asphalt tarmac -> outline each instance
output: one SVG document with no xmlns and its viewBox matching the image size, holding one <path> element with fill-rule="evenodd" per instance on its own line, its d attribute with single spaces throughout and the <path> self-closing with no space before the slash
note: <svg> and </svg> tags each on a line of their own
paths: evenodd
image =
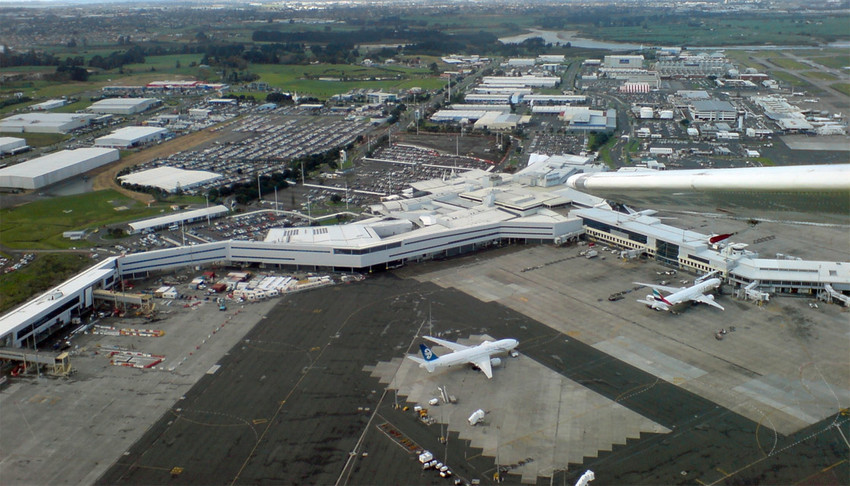
<svg viewBox="0 0 850 486">
<path fill-rule="evenodd" d="M 488 334 L 496 338 L 518 338 L 521 353 L 570 379 L 672 430 L 670 434 L 646 434 L 578 464 L 570 464 L 550 477 L 538 477 L 538 484 L 572 484 L 587 468 L 596 472 L 594 484 L 848 484 L 849 419 L 837 414 L 787 437 L 699 396 L 671 384 L 537 322 L 498 303 L 485 303 L 456 290 L 383 273 L 358 283 L 315 290 L 284 299 L 200 381 L 160 419 L 96 482 L 102 484 L 451 484 L 433 471 L 422 471 L 411 446 L 439 452 L 458 478 L 492 484 L 497 459 L 486 456 L 453 433 L 446 444 L 440 443 L 441 425 L 424 425 L 411 413 L 395 406 L 408 405 L 363 369 L 414 352 L 418 335 L 452 330 L 460 334 Z M 520 477 L 507 473 L 505 483 L 520 484 Z"/>
</svg>

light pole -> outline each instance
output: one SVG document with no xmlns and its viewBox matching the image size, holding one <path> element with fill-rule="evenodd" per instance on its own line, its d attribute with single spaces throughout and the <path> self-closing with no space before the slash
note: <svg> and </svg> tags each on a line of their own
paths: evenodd
<svg viewBox="0 0 850 486">
<path fill-rule="evenodd" d="M 208 211 L 209 205 L 209 196 L 207 192 L 205 195 L 207 214 L 208 226 L 210 226 L 210 215 Z"/>
</svg>

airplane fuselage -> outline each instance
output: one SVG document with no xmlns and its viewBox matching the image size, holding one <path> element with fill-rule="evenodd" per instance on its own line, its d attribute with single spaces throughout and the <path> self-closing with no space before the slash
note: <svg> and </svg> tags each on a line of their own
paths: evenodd
<svg viewBox="0 0 850 486">
<path fill-rule="evenodd" d="M 449 367 L 461 364 L 470 364 L 480 370 L 490 379 L 493 375 L 492 368 L 500 364 L 501 360 L 492 356 L 496 354 L 506 353 L 511 351 L 518 346 L 518 341 L 514 339 L 504 339 L 493 342 L 486 341 L 478 345 L 470 346 L 452 342 L 429 336 L 423 338 L 453 351 L 452 352 L 439 357 L 426 345 L 420 343 L 421 358 L 410 354 L 406 357 L 415 361 L 429 372 L 435 371 L 435 369 Z"/>
<path fill-rule="evenodd" d="M 506 353 L 512 350 L 518 345 L 518 341 L 514 339 L 504 339 L 494 342 L 485 342 L 480 345 L 463 350 L 454 352 L 440 357 L 436 360 L 432 362 L 437 366 L 452 366 L 460 364 L 466 364 L 484 356 L 491 357 L 496 354 Z"/>
<path fill-rule="evenodd" d="M 714 296 L 706 293 L 719 287 L 722 283 L 719 278 L 711 278 L 690 287 L 679 289 L 665 297 L 660 293 L 659 288 L 669 291 L 674 290 L 669 288 L 660 286 L 653 286 L 650 284 L 643 284 L 653 287 L 654 293 L 646 296 L 646 300 L 637 300 L 645 304 L 650 308 L 656 310 L 671 311 L 689 302 L 697 302 L 709 304 L 715 307 L 723 308 L 714 302 Z"/>
<path fill-rule="evenodd" d="M 716 278 L 712 278 L 690 287 L 668 295 L 665 299 L 674 305 L 689 301 L 709 291 L 716 289 L 721 283 L 720 279 Z"/>
</svg>

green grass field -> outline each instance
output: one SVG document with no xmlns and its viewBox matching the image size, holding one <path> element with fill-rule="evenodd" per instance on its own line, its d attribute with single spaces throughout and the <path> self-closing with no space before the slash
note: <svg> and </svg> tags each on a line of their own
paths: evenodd
<svg viewBox="0 0 850 486">
<path fill-rule="evenodd" d="M 837 53 L 832 56 L 822 56 L 824 57 L 817 56 L 811 58 L 813 61 L 827 67 L 835 69 L 844 69 L 850 66 L 850 55 L 843 53 Z"/>
<path fill-rule="evenodd" d="M 833 81 L 838 79 L 838 77 L 832 74 L 826 72 L 820 71 L 808 71 L 803 73 L 802 73 L 804 77 L 808 78 L 829 81 Z"/>
<path fill-rule="evenodd" d="M 72 253 L 56 253 L 54 254 L 40 254 L 29 264 L 16 271 L 0 275 L 0 314 L 4 313 L 34 296 L 58 284 L 92 264 L 92 260 L 83 255 Z"/>
<path fill-rule="evenodd" d="M 532 16 L 507 16 L 503 14 L 482 14 L 478 12 L 465 12 L 458 11 L 448 14 L 442 13 L 438 15 L 423 14 L 419 15 L 404 15 L 403 20 L 418 23 L 424 22 L 431 28 L 439 29 L 449 33 L 486 31 L 501 37 L 522 34 L 528 29 L 535 27 L 537 19 Z"/>
<path fill-rule="evenodd" d="M 50 111 L 52 112 L 57 113 L 74 113 L 80 110 L 83 110 L 92 104 L 91 100 L 85 99 L 69 104 L 61 107 Z"/>
<path fill-rule="evenodd" d="M 787 82 L 796 87 L 810 87 L 811 85 L 803 79 L 799 77 L 792 74 L 781 71 L 774 71 L 770 72 L 771 76 L 781 81 Z"/>
<path fill-rule="evenodd" d="M 93 73 L 86 82 L 61 82 L 45 80 L 23 80 L 6 82 L 0 85 L 0 98 L 13 96 L 17 91 L 34 99 L 31 104 L 54 98 L 65 96 L 79 96 L 82 101 L 89 97 L 98 95 L 103 86 L 112 85 L 138 85 L 157 80 L 170 79 L 181 79 L 200 76 L 199 68 L 189 67 L 190 63 L 200 61 L 201 56 L 197 54 L 186 55 L 148 56 L 144 64 L 132 64 L 124 66 L 124 74 L 119 73 L 118 69 Z M 52 67 L 15 68 L 15 72 L 25 72 L 29 71 L 51 73 L 57 68 Z M 0 110 L 0 114 L 7 113 L 23 107 L 23 105 L 13 105 Z M 86 107 L 81 105 L 73 109 L 65 108 L 55 111 L 64 112 L 73 111 Z M 107 53 L 118 49 L 108 49 Z M 176 67 L 179 60 L 181 67 Z"/>
<path fill-rule="evenodd" d="M 63 134 L 37 133 L 25 133 L 16 135 L 24 138 L 29 146 L 34 147 L 42 147 L 51 145 L 62 142 L 69 139 L 71 135 Z"/>
<path fill-rule="evenodd" d="M 199 54 L 186 54 L 182 55 L 148 56 L 143 64 L 129 64 L 124 66 L 124 72 L 135 73 L 149 72 L 153 69 L 162 75 L 173 74 L 180 74 L 188 76 L 194 76 L 197 72 L 197 68 L 189 66 L 192 62 L 199 64 L 202 56 Z M 180 67 L 176 67 L 179 61 Z"/>
<path fill-rule="evenodd" d="M 72 230 L 95 229 L 105 225 L 134 220 L 159 214 L 165 205 L 148 207 L 115 191 L 100 191 L 79 195 L 59 197 L 37 201 L 21 206 L 0 211 L 0 244 L 13 249 L 66 249 L 73 246 L 78 247 L 88 245 L 83 241 L 72 241 L 62 237 L 63 232 Z M 116 210 L 121 207 L 128 208 L 124 210 Z"/>
<path fill-rule="evenodd" d="M 850 83 L 832 83 L 831 87 L 843 93 L 848 96 L 850 96 Z"/>
<path fill-rule="evenodd" d="M 638 42 L 667 45 L 683 45 L 706 46 L 774 44 L 779 45 L 812 45 L 825 41 L 848 38 L 850 32 L 847 28 L 850 17 L 837 15 L 835 16 L 811 18 L 807 22 L 800 21 L 797 17 L 787 16 L 780 17 L 762 16 L 746 18 L 730 18 L 706 19 L 698 25 L 689 24 L 690 19 L 662 19 L 659 23 L 645 21 L 644 25 L 631 27 L 609 26 L 592 27 L 584 26 L 572 27 L 586 37 L 623 42 Z M 570 26 L 565 26 L 563 30 L 571 30 Z"/>
<path fill-rule="evenodd" d="M 785 69 L 797 71 L 804 71 L 812 68 L 807 65 L 792 59 L 781 57 L 771 57 L 767 60 L 774 64 Z"/>
<path fill-rule="evenodd" d="M 355 65 L 333 65 L 252 65 L 249 69 L 260 76 L 261 80 L 281 90 L 296 92 L 300 95 L 313 95 L 323 100 L 335 94 L 359 88 L 384 89 L 408 89 L 414 87 L 420 87 L 427 90 L 439 88 L 444 84 L 443 80 L 432 75 L 428 69 L 397 66 L 366 67 Z M 319 80 L 319 77 L 349 79 L 340 81 L 329 81 Z M 379 79 L 381 78 L 398 78 L 396 79 Z"/>
<path fill-rule="evenodd" d="M 754 51 L 730 50 L 725 53 L 728 58 L 734 61 L 742 69 L 751 68 L 755 69 L 759 72 L 764 73 L 768 71 L 767 67 L 763 64 L 751 58 L 754 55 L 764 57 L 766 51 Z"/>
</svg>

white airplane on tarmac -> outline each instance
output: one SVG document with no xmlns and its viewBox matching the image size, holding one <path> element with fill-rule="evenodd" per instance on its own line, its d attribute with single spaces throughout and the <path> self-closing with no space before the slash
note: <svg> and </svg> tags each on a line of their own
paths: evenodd
<svg viewBox="0 0 850 486">
<path fill-rule="evenodd" d="M 422 358 L 412 355 L 407 356 L 429 372 L 433 372 L 437 367 L 448 367 L 460 364 L 472 364 L 483 372 L 488 379 L 492 378 L 492 367 L 501 365 L 501 359 L 491 357 L 495 354 L 511 352 L 519 343 L 514 339 L 504 339 L 493 342 L 487 341 L 475 346 L 467 346 L 428 336 L 423 336 L 423 338 L 452 350 L 454 352 L 438 357 L 426 344 L 420 344 Z"/>
<path fill-rule="evenodd" d="M 635 284 L 649 287 L 653 289 L 653 294 L 647 295 L 646 300 L 637 300 L 642 303 L 655 310 L 671 311 L 677 305 L 690 301 L 707 304 L 720 309 L 724 311 L 724 308 L 715 302 L 713 295 L 706 295 L 705 292 L 715 289 L 720 286 L 721 282 L 720 278 L 710 278 L 705 280 L 699 281 L 693 286 L 676 288 L 653 284 L 634 282 Z M 671 293 L 665 297 L 661 294 L 662 291 Z"/>
</svg>

